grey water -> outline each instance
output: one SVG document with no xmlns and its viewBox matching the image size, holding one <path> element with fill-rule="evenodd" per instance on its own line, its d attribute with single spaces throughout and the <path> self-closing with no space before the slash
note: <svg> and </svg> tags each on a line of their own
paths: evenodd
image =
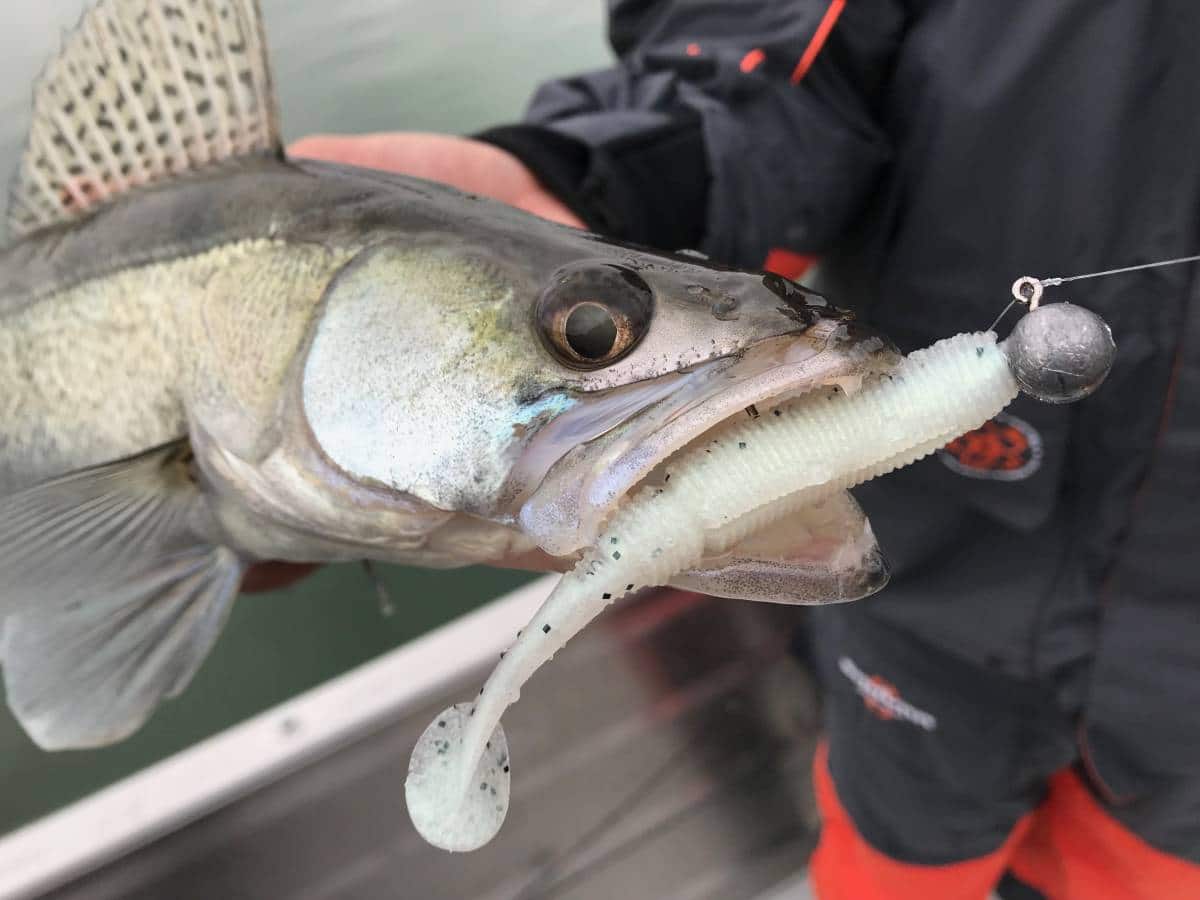
<svg viewBox="0 0 1200 900">
<path fill-rule="evenodd" d="M 262 0 L 286 139 L 311 133 L 425 130 L 466 134 L 517 118 L 537 84 L 549 77 L 602 66 L 610 58 L 605 42 L 602 0 L 387 0 Z M 409 640 L 525 580 L 525 575 L 482 569 L 439 573 L 390 566 L 381 573 L 397 609 L 390 617 L 379 610 L 373 585 L 357 566 L 330 567 L 290 589 L 242 598 L 214 653 L 185 694 L 165 706 L 140 733 L 120 745 L 99 751 L 47 755 L 33 746 L 0 702 L 0 833 L 53 810 Z M 0 5 L 0 180 L 15 170 L 25 138 L 34 79 L 86 5 L 80 0 L 1 0 Z"/>
<path fill-rule="evenodd" d="M 289 140 L 312 132 L 358 132 L 401 129 L 466 133 L 518 117 L 535 85 L 549 77 L 603 65 L 609 57 L 603 26 L 603 0 L 505 0 L 345 0 L 262 0 L 285 133 Z M 0 22 L 0 171 L 5 177 L 14 170 L 24 139 L 34 78 L 88 3 L 79 0 L 3 0 Z"/>
</svg>

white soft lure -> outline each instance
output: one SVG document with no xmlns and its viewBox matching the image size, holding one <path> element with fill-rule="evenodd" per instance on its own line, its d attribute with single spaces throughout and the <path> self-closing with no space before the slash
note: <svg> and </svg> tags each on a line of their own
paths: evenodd
<svg viewBox="0 0 1200 900">
<path fill-rule="evenodd" d="M 641 587 L 659 585 L 802 507 L 816 506 L 840 491 L 916 461 L 999 413 L 1028 384 L 1028 350 L 1058 343 L 1078 351 L 1081 315 L 1094 318 L 1107 338 L 1111 363 L 1111 338 L 1102 322 L 1078 307 L 1060 304 L 1041 308 L 1048 323 L 1040 328 L 1021 327 L 1041 314 L 1027 315 L 1002 345 L 993 332 L 961 334 L 911 354 L 893 371 L 850 395 L 832 390 L 816 391 L 764 415 L 732 424 L 670 461 L 668 482 L 636 491 L 607 524 L 598 541 L 560 582 L 501 660 L 474 701 L 447 709 L 424 731 L 412 755 L 406 787 L 407 808 L 418 831 L 434 846 L 462 852 L 484 846 L 498 831 L 508 810 L 510 784 L 508 746 L 499 718 L 532 674 L 613 601 Z M 1044 389 L 1029 391 L 1046 400 L 1066 399 Z M 1070 322 L 1049 322 L 1065 312 Z"/>
</svg>

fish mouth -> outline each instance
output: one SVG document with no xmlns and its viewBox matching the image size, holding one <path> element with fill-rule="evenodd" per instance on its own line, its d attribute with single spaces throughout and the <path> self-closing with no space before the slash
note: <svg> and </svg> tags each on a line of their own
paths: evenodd
<svg viewBox="0 0 1200 900">
<path fill-rule="evenodd" d="M 736 355 L 712 360 L 691 369 L 611 391 L 577 406 L 542 429 L 523 454 L 522 465 L 537 465 L 548 457 L 555 458 L 533 492 L 523 499 L 517 514 L 522 530 L 551 556 L 568 557 L 593 544 L 606 521 L 632 491 L 664 477 L 671 459 L 741 416 L 770 415 L 784 405 L 816 390 L 835 388 L 852 394 L 868 381 L 892 371 L 901 356 L 888 339 L 855 323 L 825 318 L 804 331 L 763 339 Z"/>
</svg>

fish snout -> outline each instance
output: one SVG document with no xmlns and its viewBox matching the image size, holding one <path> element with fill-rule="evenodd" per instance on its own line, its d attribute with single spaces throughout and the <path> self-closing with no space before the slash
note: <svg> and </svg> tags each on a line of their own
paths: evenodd
<svg viewBox="0 0 1200 900">
<path fill-rule="evenodd" d="M 695 311 L 707 312 L 716 321 L 726 323 L 756 321 L 776 333 L 809 327 L 824 319 L 849 321 L 852 314 L 835 306 L 819 292 L 771 272 L 757 273 L 734 271 L 714 271 L 710 269 L 699 273 L 680 272 L 678 278 L 672 278 L 666 293 L 673 295 L 676 301 Z M 689 278 L 688 274 L 703 274 L 703 278 Z"/>
<path fill-rule="evenodd" d="M 889 370 L 899 363 L 903 355 L 891 339 L 875 328 L 855 320 L 852 313 L 845 313 L 843 318 L 826 320 L 822 325 L 822 329 L 828 329 L 828 340 L 830 346 L 849 356 L 863 360 L 872 371 L 880 372 Z"/>
<path fill-rule="evenodd" d="M 665 318 L 681 316 L 692 329 L 713 340 L 715 355 L 731 353 L 779 340 L 796 341 L 815 350 L 849 354 L 859 358 L 869 355 L 887 369 L 900 357 L 894 345 L 882 334 L 856 321 L 854 312 L 838 307 L 820 292 L 772 272 L 752 273 L 708 268 L 667 272 L 658 271 L 652 275 Z"/>
</svg>

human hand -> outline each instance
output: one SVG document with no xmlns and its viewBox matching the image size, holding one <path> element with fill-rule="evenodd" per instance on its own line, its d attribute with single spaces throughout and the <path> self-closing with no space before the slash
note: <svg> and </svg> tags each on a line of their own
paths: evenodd
<svg viewBox="0 0 1200 900">
<path fill-rule="evenodd" d="M 579 228 L 585 227 L 583 222 L 543 186 L 517 157 L 495 146 L 468 138 L 421 132 L 392 132 L 359 136 L 321 135 L 303 138 L 291 146 L 289 155 L 337 162 L 394 172 L 445 183 L 465 191 L 489 197 L 550 220 Z"/>
</svg>

